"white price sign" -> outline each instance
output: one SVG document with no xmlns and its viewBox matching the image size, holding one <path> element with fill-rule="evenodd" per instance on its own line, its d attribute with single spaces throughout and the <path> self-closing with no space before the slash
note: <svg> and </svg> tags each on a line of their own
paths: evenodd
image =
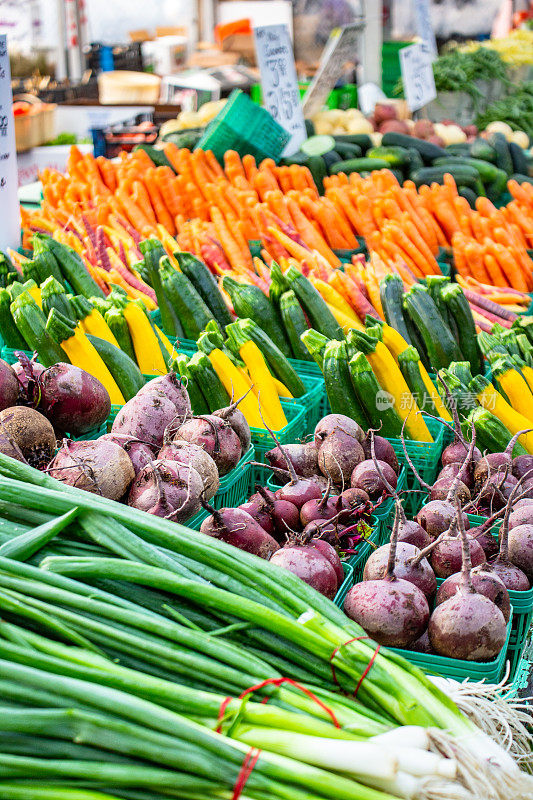
<svg viewBox="0 0 533 800">
<path fill-rule="evenodd" d="M 342 74 L 344 66 L 348 63 L 357 63 L 357 52 L 362 28 L 365 26 L 360 23 L 354 23 L 333 30 L 325 47 L 321 58 L 319 67 L 303 99 L 303 108 L 305 116 L 309 119 L 321 110 L 331 91 Z"/>
<path fill-rule="evenodd" d="M 404 91 L 409 109 L 413 111 L 418 110 L 437 97 L 434 79 L 431 54 L 426 44 L 414 44 L 403 48 L 399 52 L 401 69 Z"/>
<path fill-rule="evenodd" d="M 6 35 L 0 35 L 0 207 L 2 211 L 0 218 L 0 251 L 8 247 L 17 248 L 20 244 L 20 212 L 18 198 L 18 178 L 14 121 L 12 103 L 11 78 Z"/>
<path fill-rule="evenodd" d="M 437 47 L 430 14 L 430 5 L 429 0 L 415 0 L 415 7 L 416 25 L 418 34 L 422 40 L 427 46 L 434 61 L 438 54 Z"/>
<path fill-rule="evenodd" d="M 291 39 L 287 24 L 278 25 L 260 26 L 254 28 L 254 34 L 257 59 L 260 70 L 264 106 L 276 121 L 291 134 L 291 138 L 283 151 L 283 155 L 291 155 L 298 151 L 301 145 L 307 138 L 305 123 L 300 98 Z"/>
</svg>

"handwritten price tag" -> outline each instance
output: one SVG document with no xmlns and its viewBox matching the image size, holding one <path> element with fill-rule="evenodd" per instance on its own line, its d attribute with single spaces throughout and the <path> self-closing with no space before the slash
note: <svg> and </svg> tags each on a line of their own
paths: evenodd
<svg viewBox="0 0 533 800">
<path fill-rule="evenodd" d="M 438 54 L 436 42 L 431 19 L 429 0 L 415 0 L 415 9 L 416 25 L 418 34 L 422 40 L 428 47 L 432 60 L 435 60 Z"/>
<path fill-rule="evenodd" d="M 345 63 L 356 63 L 358 48 L 360 44 L 361 31 L 365 24 L 360 22 L 347 25 L 333 30 L 323 51 L 318 69 L 303 98 L 303 110 L 306 118 L 312 118 L 323 106 L 342 73 Z"/>
<path fill-rule="evenodd" d="M 401 49 L 399 53 L 401 70 L 405 94 L 408 106 L 411 111 L 418 110 L 437 97 L 433 73 L 431 53 L 426 44 L 422 43 L 408 46 Z"/>
<path fill-rule="evenodd" d="M 254 33 L 257 59 L 260 70 L 264 106 L 276 121 L 291 134 L 291 138 L 282 155 L 293 155 L 307 137 L 304 118 L 300 101 L 299 91 L 291 39 L 287 25 L 271 25 L 254 27 Z"/>
<path fill-rule="evenodd" d="M 0 35 L 0 207 L 2 211 L 0 218 L 0 251 L 8 247 L 17 248 L 20 243 L 20 212 L 18 198 L 18 182 L 15 135 L 12 101 L 11 79 L 6 35 Z"/>
</svg>

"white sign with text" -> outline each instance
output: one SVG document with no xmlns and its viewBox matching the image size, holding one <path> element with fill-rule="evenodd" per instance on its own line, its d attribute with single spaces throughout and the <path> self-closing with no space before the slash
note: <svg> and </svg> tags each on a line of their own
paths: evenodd
<svg viewBox="0 0 533 800">
<path fill-rule="evenodd" d="M 18 182 L 15 131 L 12 104 L 11 78 L 6 35 L 0 35 L 0 207 L 3 211 L 0 215 L 0 250 L 10 247 L 15 248 L 20 247 L 20 212 L 18 200 Z"/>
<path fill-rule="evenodd" d="M 292 45 L 288 25 L 255 26 L 254 32 L 257 60 L 260 70 L 263 99 L 263 104 L 275 120 L 292 136 L 282 154 L 288 156 L 297 152 L 307 137 L 305 123 L 300 98 Z"/>
<path fill-rule="evenodd" d="M 417 32 L 421 39 L 428 47 L 433 61 L 437 57 L 438 53 L 435 36 L 431 19 L 429 0 L 415 0 L 415 12 Z"/>
<path fill-rule="evenodd" d="M 344 66 L 348 63 L 356 63 L 358 59 L 357 52 L 363 24 L 359 23 L 355 23 L 333 30 L 325 47 L 321 58 L 319 67 L 303 99 L 303 107 L 306 118 L 311 118 L 323 107 L 330 93 L 343 73 Z"/>
<path fill-rule="evenodd" d="M 400 61 L 404 92 L 410 111 L 418 110 L 437 97 L 434 79 L 431 54 L 428 47 L 423 43 L 418 43 L 402 48 L 399 52 Z"/>
</svg>

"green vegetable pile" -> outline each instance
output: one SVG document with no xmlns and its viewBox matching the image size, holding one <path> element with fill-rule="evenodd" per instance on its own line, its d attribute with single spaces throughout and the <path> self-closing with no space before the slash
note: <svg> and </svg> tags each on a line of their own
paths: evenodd
<svg viewBox="0 0 533 800">
<path fill-rule="evenodd" d="M 480 129 L 484 128 L 493 121 L 502 121 L 507 123 L 515 130 L 524 130 L 530 138 L 533 137 L 533 82 L 531 81 L 515 88 L 504 98 L 491 105 L 482 113 L 477 116 L 476 123 Z"/>
</svg>

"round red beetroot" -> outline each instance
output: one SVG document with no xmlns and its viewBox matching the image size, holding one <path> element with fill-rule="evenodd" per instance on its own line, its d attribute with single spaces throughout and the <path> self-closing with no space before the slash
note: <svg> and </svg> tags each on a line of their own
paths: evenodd
<svg viewBox="0 0 533 800">
<path fill-rule="evenodd" d="M 213 509 L 213 513 L 202 522 L 200 531 L 205 534 L 221 540 L 241 550 L 252 553 L 262 558 L 267 559 L 278 549 L 279 545 L 247 512 L 239 508 L 223 508 L 219 510 Z"/>
<path fill-rule="evenodd" d="M 431 544 L 432 540 L 428 533 L 414 520 L 406 520 L 399 523 L 398 541 L 411 544 L 420 549 L 423 549 Z"/>
<path fill-rule="evenodd" d="M 157 456 L 160 459 L 168 461 L 170 460 L 175 461 L 183 465 L 191 464 L 201 476 L 204 485 L 205 499 L 210 500 L 216 493 L 220 485 L 219 475 L 217 467 L 214 461 L 208 453 L 202 448 L 197 445 L 190 442 L 176 440 L 172 443 L 163 445 Z"/>
<path fill-rule="evenodd" d="M 14 406 L 18 400 L 19 392 L 19 384 L 15 373 L 12 367 L 4 360 L 0 359 L 0 411 L 6 408 Z"/>
<path fill-rule="evenodd" d="M 151 393 L 139 393 L 122 407 L 118 413 L 112 425 L 112 432 L 124 434 L 148 443 L 152 446 L 159 449 L 163 444 L 165 429 L 176 418 L 176 408 L 173 402 L 158 392 Z"/>
<path fill-rule="evenodd" d="M 440 578 L 446 578 L 461 570 L 462 562 L 462 551 L 461 540 L 458 536 L 454 537 L 446 536 L 436 545 L 431 554 L 430 558 L 430 562 L 436 576 Z M 486 561 L 485 555 L 482 547 L 476 540 L 469 537 L 468 542 L 472 562 L 472 566 L 478 566 Z"/>
<path fill-rule="evenodd" d="M 187 415 L 191 413 L 191 406 L 189 397 L 186 388 L 174 371 L 167 374 L 153 379 L 146 384 L 138 393 L 138 395 L 151 394 L 155 392 L 160 393 L 174 404 L 176 411 L 176 416 L 184 420 Z"/>
<path fill-rule="evenodd" d="M 328 559 L 315 547 L 307 545 L 287 545 L 274 553 L 271 558 L 271 562 L 292 572 L 316 590 L 330 599 L 334 597 L 337 591 L 337 585 L 338 581 L 335 569 Z"/>
<path fill-rule="evenodd" d="M 38 380 L 40 395 L 38 408 L 51 422 L 54 427 L 61 432 L 67 431 L 74 436 L 79 436 L 101 425 L 109 415 L 111 406 L 109 394 L 101 382 L 84 370 L 70 364 L 59 362 L 41 373 Z"/>
<path fill-rule="evenodd" d="M 135 475 L 131 460 L 123 448 L 112 441 L 100 439 L 76 442 L 64 439 L 63 444 L 50 464 L 50 475 L 60 481 L 83 490 L 94 493 L 113 500 L 120 500 L 128 489 Z"/>
<path fill-rule="evenodd" d="M 429 616 L 429 607 L 425 596 L 413 583 L 400 579 L 364 581 L 355 585 L 347 594 L 344 606 L 345 613 L 365 630 L 371 638 L 380 644 L 392 647 L 408 647 L 419 638 L 427 627 Z"/>
<path fill-rule="evenodd" d="M 510 615 L 510 600 L 508 591 L 500 578 L 494 573 L 485 571 L 481 567 L 471 572 L 473 586 L 476 591 L 492 600 L 502 613 L 506 622 L 508 622 Z M 437 606 L 454 596 L 458 590 L 462 582 L 462 574 L 459 572 L 450 576 L 442 583 L 437 592 L 435 604 Z"/>
<path fill-rule="evenodd" d="M 323 539 L 319 538 L 313 538 L 308 544 L 318 550 L 329 562 L 335 570 L 337 576 L 338 588 L 344 582 L 344 572 L 342 563 L 337 552 L 333 546 Z"/>
<path fill-rule="evenodd" d="M 494 659 L 502 649 L 506 638 L 506 624 L 502 613 L 491 600 L 480 594 L 468 594 L 463 590 L 459 590 L 455 595 L 436 607 L 429 622 L 428 631 L 431 645 L 439 655 L 466 660 L 487 661 Z"/>
<path fill-rule="evenodd" d="M 219 417 L 212 415 L 191 417 L 179 427 L 175 436 L 175 441 L 181 441 L 192 442 L 205 450 L 215 462 L 220 476 L 225 475 L 238 464 L 242 454 L 241 443 L 237 434 L 228 422 Z"/>
<path fill-rule="evenodd" d="M 397 542 L 394 576 L 399 579 L 407 580 L 417 586 L 427 598 L 432 598 L 437 589 L 437 583 L 434 572 L 426 558 L 421 559 L 417 564 L 413 561 L 421 553 L 417 547 L 406 542 Z M 386 544 L 374 551 L 368 559 L 364 569 L 363 580 L 378 580 L 384 578 L 386 574 L 391 544 Z"/>
<path fill-rule="evenodd" d="M 372 460 L 366 460 L 359 463 L 352 472 L 351 481 L 352 488 L 357 488 L 362 489 L 369 495 L 370 499 L 375 500 L 379 498 L 387 489 Z M 378 460 L 379 467 L 389 484 L 396 489 L 397 481 L 397 475 L 389 464 L 383 461 Z"/>
<path fill-rule="evenodd" d="M 533 524 L 524 524 L 514 527 L 509 533 L 509 539 L 508 543 L 509 553 L 509 560 L 525 573 L 529 581 L 533 581 Z"/>
<path fill-rule="evenodd" d="M 364 460 L 364 450 L 356 438 L 340 430 L 336 430 L 329 435 L 321 445 L 318 454 L 318 467 L 325 476 L 331 479 L 334 484 L 343 486 L 349 483 L 352 472 L 357 465 Z"/>
<path fill-rule="evenodd" d="M 155 449 L 149 445 L 125 434 L 111 433 L 99 437 L 99 441 L 111 441 L 123 448 L 130 458 L 136 475 L 140 472 L 141 469 L 155 457 Z"/>
<path fill-rule="evenodd" d="M 204 488 L 202 479 L 196 470 L 190 465 L 183 466 L 174 461 L 165 461 L 157 459 L 143 468 L 133 482 L 128 497 L 128 505 L 155 515 L 177 522 L 183 522 L 199 511 L 202 494 Z"/>
</svg>

